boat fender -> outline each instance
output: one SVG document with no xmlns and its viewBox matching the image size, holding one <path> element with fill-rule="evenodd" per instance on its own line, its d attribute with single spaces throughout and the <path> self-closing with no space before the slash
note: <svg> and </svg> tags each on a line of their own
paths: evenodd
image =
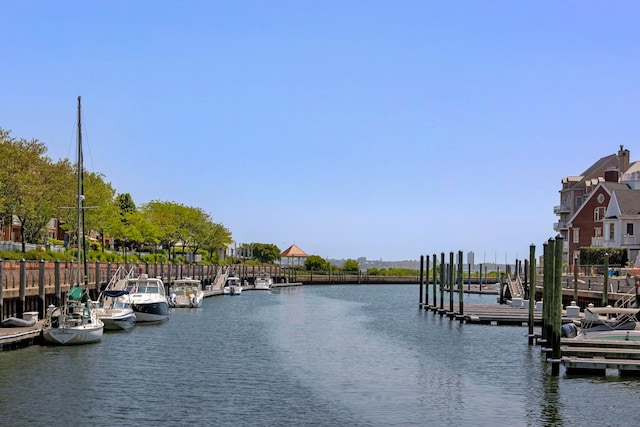
<svg viewBox="0 0 640 427">
<path fill-rule="evenodd" d="M 567 323 L 562 325 L 561 330 L 561 337 L 566 338 L 575 338 L 577 335 L 578 330 L 577 329 L 576 325 L 572 323 Z"/>
</svg>

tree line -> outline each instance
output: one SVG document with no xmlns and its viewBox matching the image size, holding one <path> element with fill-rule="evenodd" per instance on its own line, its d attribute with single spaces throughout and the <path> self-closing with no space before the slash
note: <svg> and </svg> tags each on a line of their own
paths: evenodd
<svg viewBox="0 0 640 427">
<path fill-rule="evenodd" d="M 130 251 L 162 248 L 167 250 L 170 257 L 177 244 L 190 253 L 205 252 L 212 262 L 218 252 L 224 250 L 232 240 L 231 232 L 222 224 L 214 222 L 209 214 L 199 207 L 186 206 L 172 201 L 151 201 L 137 207 L 129 193 L 117 193 L 102 173 L 83 172 L 85 205 L 84 226 L 98 238 L 98 243 L 93 243 L 94 249 L 104 250 L 107 237 L 115 240 L 115 248 Z M 77 178 L 78 166 L 67 159 L 54 161 L 46 155 L 47 151 L 45 144 L 36 139 L 29 140 L 11 136 L 10 131 L 0 128 L 0 219 L 3 225 L 15 223 L 19 225 L 22 237 L 22 253 L 26 248 L 26 242 L 45 245 L 52 243 L 47 239 L 48 224 L 52 218 L 57 218 L 70 240 L 61 243 L 73 245 L 73 239 L 77 239 L 78 219 L 74 208 L 77 204 Z"/>
</svg>

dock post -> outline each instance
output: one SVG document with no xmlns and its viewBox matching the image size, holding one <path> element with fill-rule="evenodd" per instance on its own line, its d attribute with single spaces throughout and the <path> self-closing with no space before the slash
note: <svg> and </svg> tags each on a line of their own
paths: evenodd
<svg viewBox="0 0 640 427">
<path fill-rule="evenodd" d="M 554 276 L 554 280 L 555 284 L 554 289 L 554 302 L 553 325 L 552 354 L 552 376 L 559 376 L 561 358 L 561 351 L 560 347 L 561 341 L 562 313 L 562 290 L 563 242 L 563 238 L 559 236 L 555 239 Z"/>
<path fill-rule="evenodd" d="M 420 257 L 420 267 L 419 294 L 419 308 L 422 308 L 423 300 L 423 286 L 424 264 L 423 266 L 424 261 L 424 257 L 422 254 Z"/>
<path fill-rule="evenodd" d="M 471 288 L 471 263 L 468 262 L 467 264 L 468 266 L 468 284 L 467 288 L 470 292 Z M 469 261 L 468 259 L 467 261 Z"/>
<path fill-rule="evenodd" d="M 543 300 L 542 323 L 542 332 L 541 330 L 542 339 L 545 343 L 549 342 L 549 310 L 551 303 L 550 289 L 551 277 L 551 262 L 549 254 L 550 250 L 550 240 L 543 244 L 543 294 L 542 302 Z"/>
<path fill-rule="evenodd" d="M 608 305 L 608 287 L 609 271 L 608 273 L 609 267 L 609 254 L 605 252 L 604 257 L 604 274 L 603 283 L 602 302 L 602 306 L 605 307 Z"/>
<path fill-rule="evenodd" d="M 506 274 L 502 273 L 500 275 L 500 280 L 499 287 L 500 285 L 499 298 L 499 302 L 501 305 L 504 304 L 504 281 L 505 283 L 504 276 Z M 482 286 L 482 284 L 480 284 L 480 289 Z"/>
<path fill-rule="evenodd" d="M 0 320 L 4 320 L 4 305 L 3 294 L 4 282 L 3 261 L 4 260 L 0 259 Z"/>
<path fill-rule="evenodd" d="M 454 252 L 450 251 L 449 261 L 448 276 L 449 300 L 449 313 L 453 313 L 454 311 L 454 256 Z"/>
<path fill-rule="evenodd" d="M 56 260 L 54 263 L 54 285 L 55 301 L 54 306 L 61 306 L 61 272 L 60 261 Z"/>
<path fill-rule="evenodd" d="M 578 281 L 579 267 L 579 263 L 578 265 L 579 260 L 578 255 L 574 256 L 573 270 L 573 279 L 574 285 L 573 300 L 574 301 L 578 302 Z"/>
<path fill-rule="evenodd" d="M 17 304 L 17 310 L 16 316 L 21 319 L 25 309 L 26 287 L 26 260 L 22 259 L 20 262 L 19 290 L 19 298 Z"/>
<path fill-rule="evenodd" d="M 429 305 L 429 274 L 430 266 L 429 264 L 430 258 L 427 254 L 425 261 L 426 261 L 425 278 L 425 300 L 424 308 L 427 309 Z"/>
<path fill-rule="evenodd" d="M 528 328 L 528 344 L 533 346 L 534 340 L 534 316 L 536 293 L 536 270 L 535 249 L 535 245 L 531 244 L 530 246 L 529 263 L 529 275 L 530 279 L 529 290 L 529 313 L 528 321 L 529 319 Z"/>
<path fill-rule="evenodd" d="M 433 302 L 432 306 L 433 310 L 435 310 L 437 306 L 437 270 L 438 272 L 437 263 L 437 255 L 433 253 Z"/>
<path fill-rule="evenodd" d="M 40 319 L 44 319 L 46 310 L 45 307 L 45 261 L 40 259 L 39 265 L 39 269 L 38 286 L 39 290 L 38 307 L 37 311 Z"/>
<path fill-rule="evenodd" d="M 440 274 L 439 280 L 440 296 L 440 304 L 439 308 L 442 312 L 444 309 L 444 288 L 445 266 L 445 253 L 441 251 Z"/>
<path fill-rule="evenodd" d="M 458 280 L 457 278 L 458 283 L 459 299 L 459 312 L 460 320 L 464 320 L 463 297 L 464 292 L 463 283 L 463 253 L 460 249 L 458 252 Z"/>
</svg>

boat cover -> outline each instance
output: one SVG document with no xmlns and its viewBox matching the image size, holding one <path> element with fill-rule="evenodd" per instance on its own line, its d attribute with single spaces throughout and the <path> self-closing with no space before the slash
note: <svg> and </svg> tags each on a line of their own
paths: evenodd
<svg viewBox="0 0 640 427">
<path fill-rule="evenodd" d="M 101 292 L 104 296 L 111 297 L 117 297 L 129 294 L 129 291 L 127 290 L 105 290 Z"/>
<path fill-rule="evenodd" d="M 75 286 L 69 290 L 68 295 L 69 299 L 72 300 L 76 301 L 80 301 L 82 297 L 83 291 L 82 287 L 78 286 Z"/>
</svg>

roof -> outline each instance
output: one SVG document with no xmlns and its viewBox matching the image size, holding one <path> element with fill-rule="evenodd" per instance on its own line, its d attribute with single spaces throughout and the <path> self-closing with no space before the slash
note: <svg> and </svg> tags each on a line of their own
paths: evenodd
<svg viewBox="0 0 640 427">
<path fill-rule="evenodd" d="M 615 189 L 615 196 L 619 205 L 620 209 L 622 215 L 636 215 L 640 214 L 640 190 L 624 189 Z"/>
<path fill-rule="evenodd" d="M 306 257 L 310 256 L 297 246 L 294 244 L 281 253 L 281 257 Z"/>
</svg>

